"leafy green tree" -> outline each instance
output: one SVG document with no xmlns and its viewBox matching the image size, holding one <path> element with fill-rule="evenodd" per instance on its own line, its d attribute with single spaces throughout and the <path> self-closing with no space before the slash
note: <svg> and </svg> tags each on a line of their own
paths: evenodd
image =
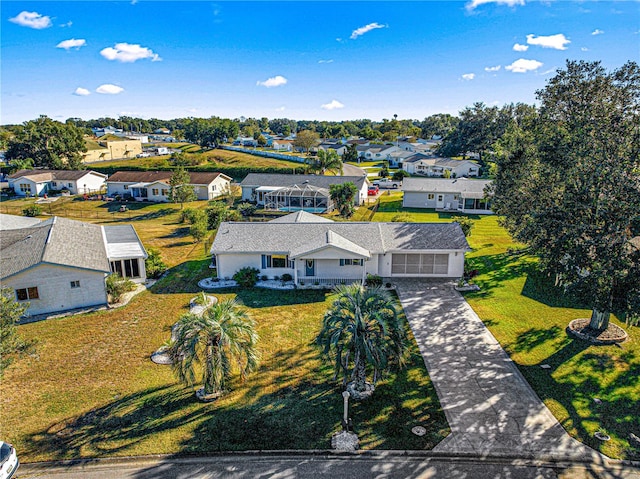
<svg viewBox="0 0 640 479">
<path fill-rule="evenodd" d="M 168 352 L 172 360 L 172 368 L 179 380 L 189 386 L 196 382 L 196 364 L 201 365 L 204 396 L 223 395 L 227 388 L 235 364 L 243 380 L 246 378 L 247 374 L 257 369 L 259 358 L 257 348 L 258 335 L 255 330 L 255 323 L 244 309 L 234 300 L 227 300 L 208 307 L 201 316 L 190 313 L 183 315 L 174 328 L 176 339 L 170 345 Z"/>
<path fill-rule="evenodd" d="M 357 146 L 354 142 L 354 144 L 349 144 L 347 147 L 342 159 L 344 163 L 350 162 L 355 163 L 358 161 L 358 157 Z"/>
<path fill-rule="evenodd" d="M 358 190 L 356 186 L 352 181 L 340 184 L 332 184 L 329 188 L 330 197 L 335 203 L 340 215 L 346 218 L 351 217 L 355 211 L 355 204 L 358 198 Z"/>
<path fill-rule="evenodd" d="M 307 153 L 309 153 L 310 148 L 315 147 L 319 142 L 319 136 L 316 132 L 308 130 L 304 130 L 297 133 L 295 140 L 293 142 L 294 147 L 302 149 Z"/>
<path fill-rule="evenodd" d="M 193 238 L 196 243 L 202 241 L 206 236 L 208 231 L 207 224 L 207 219 L 203 216 L 197 218 L 191 225 L 189 229 L 189 233 Z"/>
<path fill-rule="evenodd" d="M 456 129 L 459 119 L 449 114 L 436 114 L 425 118 L 423 122 L 420 125 L 422 138 L 431 138 L 435 136 L 442 138 L 444 138 Z"/>
<path fill-rule="evenodd" d="M 258 146 L 263 147 L 265 147 L 267 144 L 267 139 L 261 134 L 260 134 L 257 139 Z"/>
<path fill-rule="evenodd" d="M 350 378 L 353 382 L 352 389 L 361 393 L 367 391 L 367 368 L 373 368 L 373 386 L 380 376 L 393 365 L 400 366 L 404 365 L 404 354 L 406 346 L 404 325 L 400 318 L 394 301 L 388 292 L 379 287 L 367 288 L 359 284 L 355 283 L 350 285 L 342 285 L 335 288 L 336 297 L 324 317 L 322 327 L 316 341 L 323 349 L 324 354 L 333 362 L 335 377 L 342 374 L 344 385 Z"/>
<path fill-rule="evenodd" d="M 402 181 L 405 177 L 409 177 L 410 175 L 409 173 L 404 170 L 397 170 L 392 176 L 392 180 L 395 181 Z"/>
<path fill-rule="evenodd" d="M 243 217 L 249 217 L 256 213 L 257 207 L 257 206 L 253 204 L 247 202 L 243 202 L 238 205 L 237 210 L 242 216 Z"/>
<path fill-rule="evenodd" d="M 0 378 L 2 378 L 4 372 L 14 361 L 18 357 L 30 351 L 35 343 L 26 341 L 18 335 L 16 324 L 25 313 L 28 307 L 28 303 L 20 303 L 16 301 L 14 290 L 5 287 L 0 290 Z"/>
<path fill-rule="evenodd" d="M 474 221 L 470 218 L 466 216 L 453 216 L 451 219 L 456 222 L 460 225 L 464 235 L 467 237 L 471 236 L 471 232 L 474 225 Z"/>
<path fill-rule="evenodd" d="M 32 158 L 26 158 L 22 159 L 13 159 L 8 163 L 11 171 L 14 172 L 21 170 L 31 170 L 34 166 L 34 162 Z"/>
<path fill-rule="evenodd" d="M 162 259 L 161 253 L 158 249 L 154 248 L 147 248 L 147 252 L 148 256 L 145 262 L 145 269 L 147 277 L 156 279 L 160 277 L 168 268 Z"/>
<path fill-rule="evenodd" d="M 229 214 L 229 209 L 225 203 L 221 201 L 211 201 L 205 211 L 207 216 L 208 229 L 213 230 L 217 229 L 223 221 L 226 221 Z"/>
<path fill-rule="evenodd" d="M 323 175 L 327 172 L 340 173 L 341 176 L 343 172 L 343 164 L 342 160 L 335 150 L 331 149 L 325 150 L 321 148 L 318 152 L 316 157 L 311 157 L 307 159 L 307 164 L 311 171 L 313 171 Z"/>
<path fill-rule="evenodd" d="M 72 124 L 64 124 L 53 120 L 42 114 L 38 119 L 26 122 L 15 129 L 13 138 L 8 140 L 8 147 L 4 157 L 9 161 L 32 159 L 35 167 L 43 167 L 53 169 L 82 169 L 83 153 L 87 151 L 84 138 L 83 130 Z"/>
<path fill-rule="evenodd" d="M 190 174 L 182 167 L 178 167 L 174 172 L 169 180 L 170 190 L 170 199 L 175 203 L 180 203 L 181 209 L 184 207 L 184 203 L 196 200 L 197 198 L 194 187 L 191 183 Z"/>
<path fill-rule="evenodd" d="M 235 138 L 238 134 L 239 130 L 239 126 L 237 122 L 227 119 L 213 117 L 209 119 L 197 118 L 188 119 L 184 126 L 184 136 L 187 141 L 197 144 L 205 148 L 215 148 L 226 139 Z"/>
<path fill-rule="evenodd" d="M 560 70 L 537 95 L 540 105 L 539 116 L 517 124 L 513 121 L 501 143 L 494 193 L 494 209 L 505 217 L 505 224 L 515 238 L 530 245 L 545 270 L 556 275 L 558 282 L 592 308 L 591 327 L 596 330 L 607 329 L 615 295 L 630 278 L 637 277 L 640 266 L 638 250 L 631 245 L 640 217 L 640 128 L 640 68 L 632 61 L 612 72 L 606 72 L 599 62 L 568 61 L 565 70 Z M 515 206 L 512 197 L 517 196 L 523 207 Z"/>
</svg>

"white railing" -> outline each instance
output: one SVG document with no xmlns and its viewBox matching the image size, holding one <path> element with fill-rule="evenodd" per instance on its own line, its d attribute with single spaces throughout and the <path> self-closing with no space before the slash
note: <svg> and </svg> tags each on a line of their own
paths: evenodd
<svg viewBox="0 0 640 479">
<path fill-rule="evenodd" d="M 303 276 L 299 275 L 297 279 L 299 287 L 326 286 L 330 286 L 330 287 L 341 284 L 362 283 L 362 277 L 329 277 Z"/>
</svg>

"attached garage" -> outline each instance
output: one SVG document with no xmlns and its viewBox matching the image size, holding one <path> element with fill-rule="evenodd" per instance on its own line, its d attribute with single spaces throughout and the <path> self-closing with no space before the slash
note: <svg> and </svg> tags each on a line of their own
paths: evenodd
<svg viewBox="0 0 640 479">
<path fill-rule="evenodd" d="M 392 276 L 407 276 L 414 275 L 418 276 L 433 275 L 442 275 L 447 276 L 449 271 L 449 254 L 441 254 L 425 253 L 421 254 L 409 253 L 392 253 L 392 263 L 391 272 Z"/>
</svg>

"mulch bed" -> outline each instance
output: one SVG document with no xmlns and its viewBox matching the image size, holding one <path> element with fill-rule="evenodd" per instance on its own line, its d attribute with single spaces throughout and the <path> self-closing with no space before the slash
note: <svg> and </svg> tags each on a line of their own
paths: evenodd
<svg viewBox="0 0 640 479">
<path fill-rule="evenodd" d="M 620 327 L 612 323 L 609 324 L 606 330 L 600 331 L 595 330 L 589 327 L 590 322 L 590 318 L 580 318 L 574 320 L 569 323 L 567 330 L 570 334 L 580 339 L 586 340 L 596 344 L 614 344 L 623 342 L 628 338 L 628 334 Z"/>
</svg>

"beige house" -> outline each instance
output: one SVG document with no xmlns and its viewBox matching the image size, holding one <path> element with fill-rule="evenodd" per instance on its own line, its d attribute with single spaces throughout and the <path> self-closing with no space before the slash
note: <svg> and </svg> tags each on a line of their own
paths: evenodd
<svg viewBox="0 0 640 479">
<path fill-rule="evenodd" d="M 170 179 L 173 174 L 173 171 L 118 171 L 109 177 L 107 181 L 107 192 L 109 196 L 115 196 L 130 197 L 138 201 L 170 202 Z M 221 173 L 215 172 L 189 172 L 190 183 L 194 188 L 198 200 L 212 200 L 224 194 L 230 187 L 231 178 Z"/>
<path fill-rule="evenodd" d="M 140 139 L 121 138 L 122 139 L 97 140 L 97 148 L 89 149 L 84 155 L 83 162 L 88 163 L 118 159 L 128 159 L 133 158 L 142 153 L 142 143 Z"/>
<path fill-rule="evenodd" d="M 143 282 L 147 279 L 144 261 L 147 255 L 132 225 L 103 226 L 80 222 L 59 217 L 53 218 L 30 226 L 0 230 L 0 257 L 1 263 L 0 278 L 3 287 L 12 289 L 18 302 L 29 304 L 27 314 L 36 315 L 107 305 L 105 279 L 112 272 L 118 272 L 136 282 Z"/>
</svg>

